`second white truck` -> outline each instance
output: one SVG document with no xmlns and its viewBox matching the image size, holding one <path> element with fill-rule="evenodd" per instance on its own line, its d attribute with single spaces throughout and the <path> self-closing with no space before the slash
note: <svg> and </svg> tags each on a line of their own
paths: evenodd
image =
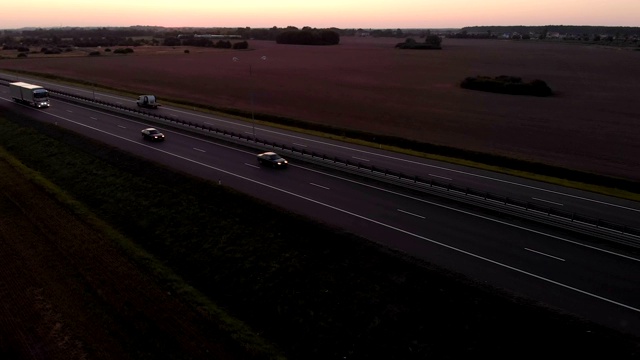
<svg viewBox="0 0 640 360">
<path fill-rule="evenodd" d="M 156 97 L 153 95 L 140 95 L 137 101 L 137 105 L 140 107 L 148 108 L 157 109 L 160 105 L 157 101 Z"/>
<path fill-rule="evenodd" d="M 49 107 L 50 105 L 49 96 L 48 91 L 41 86 L 22 82 L 14 82 L 9 84 L 11 96 L 15 101 L 31 105 L 38 108 Z"/>
</svg>

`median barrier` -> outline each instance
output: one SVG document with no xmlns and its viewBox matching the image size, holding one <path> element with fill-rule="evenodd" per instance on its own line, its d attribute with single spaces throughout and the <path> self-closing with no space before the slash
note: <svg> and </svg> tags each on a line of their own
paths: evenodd
<svg viewBox="0 0 640 360">
<path fill-rule="evenodd" d="M 387 169 L 381 169 L 374 166 L 295 148 L 209 126 L 163 115 L 140 110 L 55 90 L 50 90 L 51 96 L 65 100 L 95 106 L 101 109 L 131 116 L 147 121 L 152 121 L 179 129 L 197 132 L 204 135 L 255 149 L 259 151 L 282 150 L 291 158 L 344 172 L 375 179 L 388 183 L 435 195 L 447 197 L 512 215 L 519 215 L 530 219 L 568 228 L 581 232 L 608 238 L 615 241 L 640 248 L 640 229 L 550 207 L 509 198 L 500 195 L 430 179 L 423 179 L 417 176 L 409 175 Z"/>
</svg>

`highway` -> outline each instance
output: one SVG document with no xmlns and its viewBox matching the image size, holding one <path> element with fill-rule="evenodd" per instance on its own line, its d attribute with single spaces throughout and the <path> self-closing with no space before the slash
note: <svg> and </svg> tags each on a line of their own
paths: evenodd
<svg viewBox="0 0 640 360">
<path fill-rule="evenodd" d="M 258 166 L 254 151 L 228 145 L 163 126 L 53 99 L 51 108 L 40 110 L 12 103 L 6 86 L 0 86 L 0 108 L 9 108 L 29 114 L 41 121 L 56 124 L 145 158 L 225 185 L 295 212 L 341 228 L 370 240 L 399 250 L 482 282 L 620 330 L 640 336 L 640 257 L 603 242 L 595 241 L 588 236 L 574 235 L 544 225 L 517 219 L 503 219 L 488 212 L 472 210 L 463 204 L 432 196 L 421 195 L 366 180 L 359 180 L 302 163 L 291 162 L 290 168 L 281 171 Z M 437 176 L 514 193 L 602 214 L 637 226 L 640 206 L 636 203 L 562 188 L 492 173 L 389 153 L 385 151 L 354 146 L 256 125 L 256 137 L 268 136 L 325 152 L 360 158 L 367 161 Z M 165 107 L 158 110 L 253 133 L 253 125 L 203 114 Z M 168 137 L 164 143 L 150 143 L 142 140 L 139 130 L 149 126 L 158 127 Z M 110 95 L 94 94 L 115 101 L 132 102 L 136 99 L 113 99 Z"/>
<path fill-rule="evenodd" d="M 498 173 L 400 154 L 388 151 L 350 144 L 252 124 L 228 118 L 163 106 L 159 109 L 150 111 L 160 114 L 249 135 L 254 135 L 261 139 L 286 145 L 309 151 L 398 172 L 412 176 L 444 182 L 449 182 L 458 186 L 498 195 L 521 201 L 561 210 L 636 228 L 640 228 L 640 203 L 521 178 Z M 91 98 L 134 107 L 136 98 L 127 98 L 101 93 L 97 93 L 93 90 L 81 89 L 45 81 L 25 78 L 18 80 L 31 81 L 47 87 L 48 89 L 68 92 Z M 0 73 L 0 78 L 11 79 L 13 75 Z"/>
</svg>

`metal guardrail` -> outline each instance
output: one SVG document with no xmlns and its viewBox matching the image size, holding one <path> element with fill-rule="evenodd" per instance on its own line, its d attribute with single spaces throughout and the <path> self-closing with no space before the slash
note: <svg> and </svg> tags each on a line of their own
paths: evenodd
<svg viewBox="0 0 640 360">
<path fill-rule="evenodd" d="M 599 234 L 608 237 L 615 237 L 618 242 L 633 246 L 640 247 L 640 229 L 626 225 L 559 209 L 545 206 L 467 187 L 458 186 L 452 183 L 412 176 L 364 164 L 336 158 L 330 158 L 323 155 L 272 143 L 266 143 L 266 145 L 286 151 L 290 154 L 301 154 L 300 159 L 313 161 L 325 166 L 330 163 L 334 168 L 370 177 L 375 177 L 394 184 L 424 192 L 457 199 L 469 203 L 520 216 L 526 214 L 528 218 L 536 220 L 543 219 L 556 225 L 570 225 L 575 230 L 588 230 L 589 234 L 598 229 Z"/>
<path fill-rule="evenodd" d="M 79 101 L 83 103 L 92 103 L 104 109 L 127 113 L 144 119 L 155 121 L 183 129 L 186 127 L 204 134 L 228 141 L 263 150 L 278 149 L 287 153 L 292 158 L 321 165 L 403 186 L 440 195 L 447 194 L 455 194 L 456 199 L 465 199 L 469 202 L 512 213 L 526 214 L 537 219 L 545 218 L 557 224 L 570 224 L 574 227 L 593 230 L 598 229 L 603 235 L 616 237 L 617 241 L 640 248 L 640 229 L 622 224 L 559 209 L 519 200 L 488 192 L 478 190 L 432 179 L 427 179 L 344 159 L 337 158 L 295 147 L 268 141 L 203 124 L 184 120 L 140 109 L 134 109 L 123 106 L 55 90 L 49 90 L 53 97 L 59 96 L 65 99 Z"/>
</svg>

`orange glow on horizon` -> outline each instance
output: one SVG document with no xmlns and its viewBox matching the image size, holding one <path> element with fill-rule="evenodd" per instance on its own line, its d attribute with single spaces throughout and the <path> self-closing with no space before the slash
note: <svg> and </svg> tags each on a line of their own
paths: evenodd
<svg viewBox="0 0 640 360">
<path fill-rule="evenodd" d="M 640 26 L 640 0 L 612 0 L 605 6 L 595 6 L 583 0 L 539 0 L 535 2 L 515 2 L 511 0 L 368 0 L 307 2 L 286 0 L 251 0 L 217 3 L 204 0 L 166 0 L 134 2 L 119 0 L 102 1 L 56 0 L 39 7 L 27 2 L 12 2 L 3 5 L 3 10 L 0 14 L 0 28 L 5 29 L 29 27 L 117 26 L 145 25 L 171 27 L 247 27 L 261 28 L 294 26 L 298 27 L 309 26 L 317 28 L 458 28 L 467 26 L 516 25 L 582 25 L 605 26 Z"/>
</svg>

